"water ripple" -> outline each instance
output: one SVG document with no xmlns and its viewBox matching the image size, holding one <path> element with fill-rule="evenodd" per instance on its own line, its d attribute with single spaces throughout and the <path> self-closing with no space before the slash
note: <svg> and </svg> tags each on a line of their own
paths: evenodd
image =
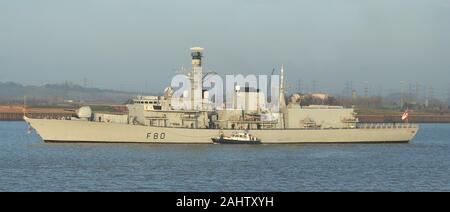
<svg viewBox="0 0 450 212">
<path fill-rule="evenodd" d="M 416 139 L 411 144 L 397 144 L 305 145 L 223 146 L 219 145 L 129 145 L 89 144 L 44 144 L 37 135 L 25 135 L 26 125 L 22 122 L 0 122 L 0 191 L 7 191 L 450 191 L 450 164 L 448 155 L 450 151 L 450 125 L 423 125 Z"/>
</svg>

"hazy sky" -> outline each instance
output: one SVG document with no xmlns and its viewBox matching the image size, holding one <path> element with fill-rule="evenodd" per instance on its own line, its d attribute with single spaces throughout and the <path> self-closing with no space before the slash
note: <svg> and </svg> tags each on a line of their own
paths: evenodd
<svg viewBox="0 0 450 212">
<path fill-rule="evenodd" d="M 160 92 L 169 83 L 179 66 L 190 66 L 189 49 L 192 45 L 205 47 L 204 68 L 223 74 L 233 73 L 254 74 L 269 74 L 274 67 L 284 63 L 289 82 L 296 83 L 300 78 L 311 86 L 314 79 L 319 89 L 340 93 L 346 81 L 353 81 L 356 87 L 368 80 L 372 92 L 385 92 L 400 90 L 399 81 L 419 82 L 434 87 L 437 93 L 446 89 L 450 84 L 450 0 L 291 0 L 167 0 L 161 1 L 133 0 L 1 0 L 0 5 L 0 81 L 14 81 L 26 84 L 58 83 L 67 80 L 82 84 L 85 77 L 96 87 L 122 89 L 138 91 L 146 89 Z"/>
</svg>

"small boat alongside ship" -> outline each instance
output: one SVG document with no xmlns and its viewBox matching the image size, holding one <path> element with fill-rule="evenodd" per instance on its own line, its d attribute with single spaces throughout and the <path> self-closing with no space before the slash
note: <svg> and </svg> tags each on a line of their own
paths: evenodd
<svg viewBox="0 0 450 212">
<path fill-rule="evenodd" d="M 247 132 L 236 132 L 231 135 L 233 136 L 225 136 L 221 133 L 222 134 L 218 137 L 212 138 L 213 142 L 217 144 L 262 144 L 260 139 L 257 138 L 253 136 Z"/>
</svg>

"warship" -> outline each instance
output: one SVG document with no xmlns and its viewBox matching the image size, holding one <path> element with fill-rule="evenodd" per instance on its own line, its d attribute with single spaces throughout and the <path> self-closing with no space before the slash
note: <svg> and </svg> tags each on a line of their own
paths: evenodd
<svg viewBox="0 0 450 212">
<path fill-rule="evenodd" d="M 138 96 L 127 105 L 128 113 L 122 115 L 92 112 L 91 108 L 87 106 L 79 108 L 76 116 L 64 120 L 56 119 L 42 119 L 30 118 L 24 115 L 24 119 L 35 132 L 46 142 L 99 143 L 136 143 L 159 144 L 163 143 L 184 144 L 214 144 L 217 139 L 245 133 L 253 136 L 258 139 L 258 143 L 265 144 L 329 143 L 408 143 L 413 139 L 419 130 L 419 126 L 407 123 L 389 124 L 385 123 L 373 124 L 363 124 L 359 123 L 353 108 L 345 108 L 341 106 L 317 105 L 301 106 L 302 94 L 294 94 L 288 98 L 285 97 L 284 66 L 281 66 L 280 73 L 278 78 L 279 86 L 270 86 L 277 92 L 272 91 L 270 97 L 262 89 L 246 86 L 246 82 L 241 86 L 234 84 L 230 96 L 225 103 L 215 104 L 211 97 L 211 90 L 205 89 L 205 82 L 211 72 L 204 74 L 202 64 L 204 49 L 199 47 L 192 47 L 191 51 L 192 61 L 192 69 L 180 75 L 192 86 L 186 89 L 174 90 L 174 83 L 165 89 L 163 96 Z M 262 101 L 272 98 L 272 102 Z"/>
</svg>

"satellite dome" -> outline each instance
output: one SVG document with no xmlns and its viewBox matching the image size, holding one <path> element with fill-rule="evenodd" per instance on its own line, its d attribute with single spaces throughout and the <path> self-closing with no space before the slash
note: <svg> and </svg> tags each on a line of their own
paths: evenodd
<svg viewBox="0 0 450 212">
<path fill-rule="evenodd" d="M 77 114 L 78 118 L 91 118 L 92 114 L 92 111 L 90 107 L 88 106 L 84 106 L 82 107 L 77 110 Z"/>
</svg>

